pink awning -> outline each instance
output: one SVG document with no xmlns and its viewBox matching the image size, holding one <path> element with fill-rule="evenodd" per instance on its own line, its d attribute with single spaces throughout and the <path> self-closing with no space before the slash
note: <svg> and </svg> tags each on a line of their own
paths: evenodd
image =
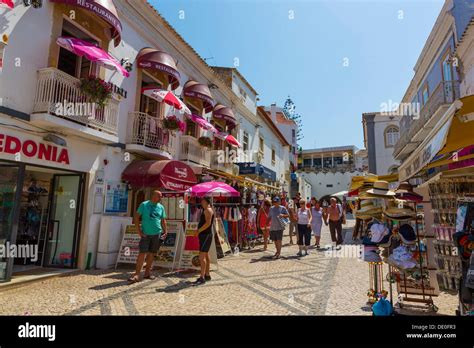
<svg viewBox="0 0 474 348">
<path fill-rule="evenodd" d="M 163 102 L 181 111 L 187 115 L 191 115 L 191 111 L 173 92 L 153 87 L 146 87 L 142 89 L 142 94 L 143 94 L 159 102 Z"/>
<path fill-rule="evenodd" d="M 242 146 L 233 136 L 224 132 L 219 132 L 215 134 L 216 137 L 224 141 L 225 141 L 231 145 L 236 147 L 241 148 Z"/>
<path fill-rule="evenodd" d="M 240 193 L 232 187 L 222 182 L 212 181 L 214 182 L 206 182 L 198 184 L 185 191 L 192 196 L 199 197 L 208 197 L 206 196 L 213 197 L 236 197 L 240 196 Z"/>
<path fill-rule="evenodd" d="M 13 0 L 0 0 L 0 6 L 5 6 L 9 8 L 9 9 L 13 9 L 14 8 L 14 4 Z"/>
<path fill-rule="evenodd" d="M 175 60 L 172 56 L 165 52 L 150 48 L 144 48 L 137 54 L 137 63 L 140 68 L 157 70 L 167 75 L 169 84 L 170 84 L 172 91 L 179 87 L 180 83 L 180 74 L 177 68 L 177 64 Z"/>
<path fill-rule="evenodd" d="M 229 127 L 235 127 L 237 123 L 233 112 L 231 108 L 225 106 L 220 104 L 218 104 L 214 107 L 213 112 L 213 117 L 216 119 L 220 119 L 224 120 Z"/>
<path fill-rule="evenodd" d="M 110 25 L 109 34 L 110 38 L 114 40 L 115 47 L 116 45 L 117 47 L 121 40 L 122 25 L 118 17 L 117 11 L 114 4 L 112 0 L 49 0 L 52 2 L 60 3 L 64 3 L 68 5 L 77 6 L 85 9 L 93 13 L 98 16 L 108 24 Z"/>
<path fill-rule="evenodd" d="M 191 120 L 197 124 L 202 128 L 206 130 L 210 131 L 214 133 L 218 133 L 218 130 L 210 123 L 205 119 L 202 117 L 198 115 L 192 114 L 190 118 L 191 118 Z"/>
<path fill-rule="evenodd" d="M 84 56 L 89 60 L 95 62 L 104 66 L 108 68 L 117 70 L 119 72 L 124 76 L 129 77 L 128 71 L 124 69 L 118 61 L 104 50 L 87 41 L 71 37 L 59 37 L 56 42 L 61 47 L 79 56 Z"/>
</svg>

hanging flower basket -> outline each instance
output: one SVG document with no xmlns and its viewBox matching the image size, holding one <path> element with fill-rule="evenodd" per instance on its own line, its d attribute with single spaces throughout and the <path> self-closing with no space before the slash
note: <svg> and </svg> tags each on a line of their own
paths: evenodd
<svg viewBox="0 0 474 348">
<path fill-rule="evenodd" d="M 213 143 L 211 138 L 205 136 L 201 136 L 198 140 L 199 144 L 204 147 L 211 148 L 212 148 Z"/>
<path fill-rule="evenodd" d="M 175 116 L 170 116 L 163 119 L 163 127 L 168 130 L 173 131 L 180 129 L 181 123 L 177 117 Z"/>
<path fill-rule="evenodd" d="M 89 77 L 81 79 L 80 84 L 80 88 L 81 92 L 89 98 L 91 102 L 97 103 L 100 107 L 104 107 L 106 105 L 112 94 L 112 89 L 110 85 L 103 80 L 94 76 L 89 76 Z"/>
</svg>

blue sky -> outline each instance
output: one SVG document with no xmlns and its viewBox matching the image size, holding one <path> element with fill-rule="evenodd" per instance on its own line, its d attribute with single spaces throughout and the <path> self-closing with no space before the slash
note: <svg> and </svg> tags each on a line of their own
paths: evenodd
<svg viewBox="0 0 474 348">
<path fill-rule="evenodd" d="M 380 0 L 376 1 L 332 0 L 149 0 L 155 7 L 199 54 L 211 65 L 224 66 L 233 66 L 236 57 L 239 61 L 238 69 L 259 93 L 261 106 L 275 102 L 282 107 L 289 94 L 295 103 L 297 112 L 302 115 L 304 139 L 299 144 L 306 148 L 348 145 L 363 147 L 362 112 L 380 111 L 381 103 L 400 102 L 413 74 L 413 67 L 443 5 L 443 0 Z"/>
</svg>

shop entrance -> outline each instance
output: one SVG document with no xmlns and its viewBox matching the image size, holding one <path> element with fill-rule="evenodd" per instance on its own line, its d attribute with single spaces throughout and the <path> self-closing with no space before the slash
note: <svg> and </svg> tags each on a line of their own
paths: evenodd
<svg viewBox="0 0 474 348">
<path fill-rule="evenodd" d="M 15 245 L 17 249 L 29 250 L 30 254 L 2 259 L 5 271 L 0 268 L 0 281 L 8 281 L 12 274 L 34 270 L 43 267 L 52 267 L 71 268 L 75 267 L 80 226 L 84 185 L 83 174 L 21 164 L 16 165 L 0 162 L 0 243 L 5 244 Z"/>
</svg>

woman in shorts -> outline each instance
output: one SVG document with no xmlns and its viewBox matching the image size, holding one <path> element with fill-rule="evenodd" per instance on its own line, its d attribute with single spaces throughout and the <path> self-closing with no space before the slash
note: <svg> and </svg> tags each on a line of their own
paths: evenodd
<svg viewBox="0 0 474 348">
<path fill-rule="evenodd" d="M 204 197 L 201 202 L 201 205 L 203 209 L 198 226 L 199 250 L 199 257 L 201 272 L 200 276 L 194 283 L 195 285 L 199 285 L 203 284 L 207 281 L 211 281 L 210 270 L 210 262 L 209 251 L 212 243 L 213 235 L 212 229 L 214 217 L 214 211 L 211 205 L 210 198 Z"/>
</svg>

